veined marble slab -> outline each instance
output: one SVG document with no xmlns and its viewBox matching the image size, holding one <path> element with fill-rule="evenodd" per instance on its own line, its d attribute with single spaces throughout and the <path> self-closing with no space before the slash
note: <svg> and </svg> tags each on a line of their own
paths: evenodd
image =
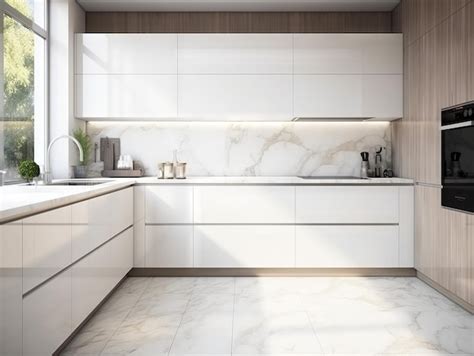
<svg viewBox="0 0 474 356">
<path fill-rule="evenodd" d="M 173 150 L 178 150 L 178 159 L 188 163 L 187 172 L 189 176 L 290 176 L 313 175 L 326 176 L 339 175 L 352 176 L 360 174 L 361 151 L 369 151 L 371 166 L 374 167 L 375 150 L 382 146 L 386 148 L 384 154 L 387 168 L 391 166 L 391 125 L 386 122 L 360 122 L 286 123 L 266 122 L 262 123 L 242 122 L 170 122 L 166 123 L 146 122 L 90 122 L 87 126 L 88 132 L 94 142 L 100 143 L 100 137 L 110 137 L 121 138 L 121 153 L 129 154 L 145 168 L 147 176 L 157 175 L 158 163 L 173 160 Z"/>
</svg>

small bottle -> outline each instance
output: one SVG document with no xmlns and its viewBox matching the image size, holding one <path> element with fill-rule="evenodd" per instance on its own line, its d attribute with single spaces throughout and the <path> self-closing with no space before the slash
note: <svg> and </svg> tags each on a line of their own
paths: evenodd
<svg viewBox="0 0 474 356">
<path fill-rule="evenodd" d="M 369 165 L 369 153 L 367 152 L 361 152 L 362 161 L 361 164 L 361 169 L 360 174 L 361 178 L 368 178 L 370 166 Z"/>
<path fill-rule="evenodd" d="M 380 147 L 380 149 L 376 151 L 375 159 L 375 163 L 374 176 L 378 178 L 382 177 L 383 169 L 383 165 L 382 156 L 381 154 L 383 150 L 383 147 Z"/>
</svg>

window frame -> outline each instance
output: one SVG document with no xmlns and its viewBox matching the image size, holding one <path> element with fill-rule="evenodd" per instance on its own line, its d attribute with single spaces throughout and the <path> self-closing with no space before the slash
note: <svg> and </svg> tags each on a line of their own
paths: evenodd
<svg viewBox="0 0 474 356">
<path fill-rule="evenodd" d="M 44 163 L 47 147 L 49 127 L 49 105 L 50 89 L 49 81 L 50 59 L 49 32 L 49 0 L 44 0 L 44 28 L 37 24 L 34 20 L 29 18 L 6 2 L 6 0 L 0 0 L 0 24 L 3 35 L 4 22 L 5 14 L 27 29 L 32 31 L 34 35 L 37 35 L 44 40 L 44 95 L 44 105 L 42 135 L 43 146 L 40 152 L 34 151 L 35 160 Z M 0 100 L 0 108 L 3 113 L 3 98 L 4 82 L 3 78 L 4 68 L 4 48 L 3 41 L 0 45 L 0 74 L 0 93 L 2 94 Z M 5 180 L 4 185 L 23 183 L 21 179 Z"/>
</svg>

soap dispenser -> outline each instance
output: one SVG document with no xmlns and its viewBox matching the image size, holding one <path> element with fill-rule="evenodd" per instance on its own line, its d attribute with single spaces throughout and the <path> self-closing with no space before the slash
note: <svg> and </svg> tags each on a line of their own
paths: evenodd
<svg viewBox="0 0 474 356">
<path fill-rule="evenodd" d="M 380 146 L 379 150 L 376 151 L 375 160 L 374 176 L 378 178 L 382 177 L 383 171 L 383 161 L 382 154 L 381 154 L 384 148 Z"/>
</svg>

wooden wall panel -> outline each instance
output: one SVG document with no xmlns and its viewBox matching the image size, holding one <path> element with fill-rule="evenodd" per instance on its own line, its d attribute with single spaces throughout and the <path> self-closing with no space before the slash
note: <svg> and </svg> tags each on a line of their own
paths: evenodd
<svg viewBox="0 0 474 356">
<path fill-rule="evenodd" d="M 441 207 L 441 135 L 440 128 L 442 108 L 450 106 L 474 99 L 474 0 L 403 0 L 393 14 L 392 21 L 394 31 L 402 31 L 404 35 L 405 59 L 404 82 L 404 118 L 393 124 L 394 165 L 395 173 L 404 176 L 414 178 L 417 183 L 415 200 L 416 228 L 415 244 L 416 248 L 416 268 L 425 275 L 460 298 L 474 306 L 474 216 Z"/>
<path fill-rule="evenodd" d="M 227 33 L 306 33 L 359 32 L 363 33 L 370 32 L 392 32 L 392 23 L 391 13 L 387 12 L 350 13 L 340 12 L 235 12 L 158 12 L 154 13 L 136 12 L 88 12 L 86 16 L 86 32 L 99 33 L 210 33 L 218 32 Z"/>
</svg>

